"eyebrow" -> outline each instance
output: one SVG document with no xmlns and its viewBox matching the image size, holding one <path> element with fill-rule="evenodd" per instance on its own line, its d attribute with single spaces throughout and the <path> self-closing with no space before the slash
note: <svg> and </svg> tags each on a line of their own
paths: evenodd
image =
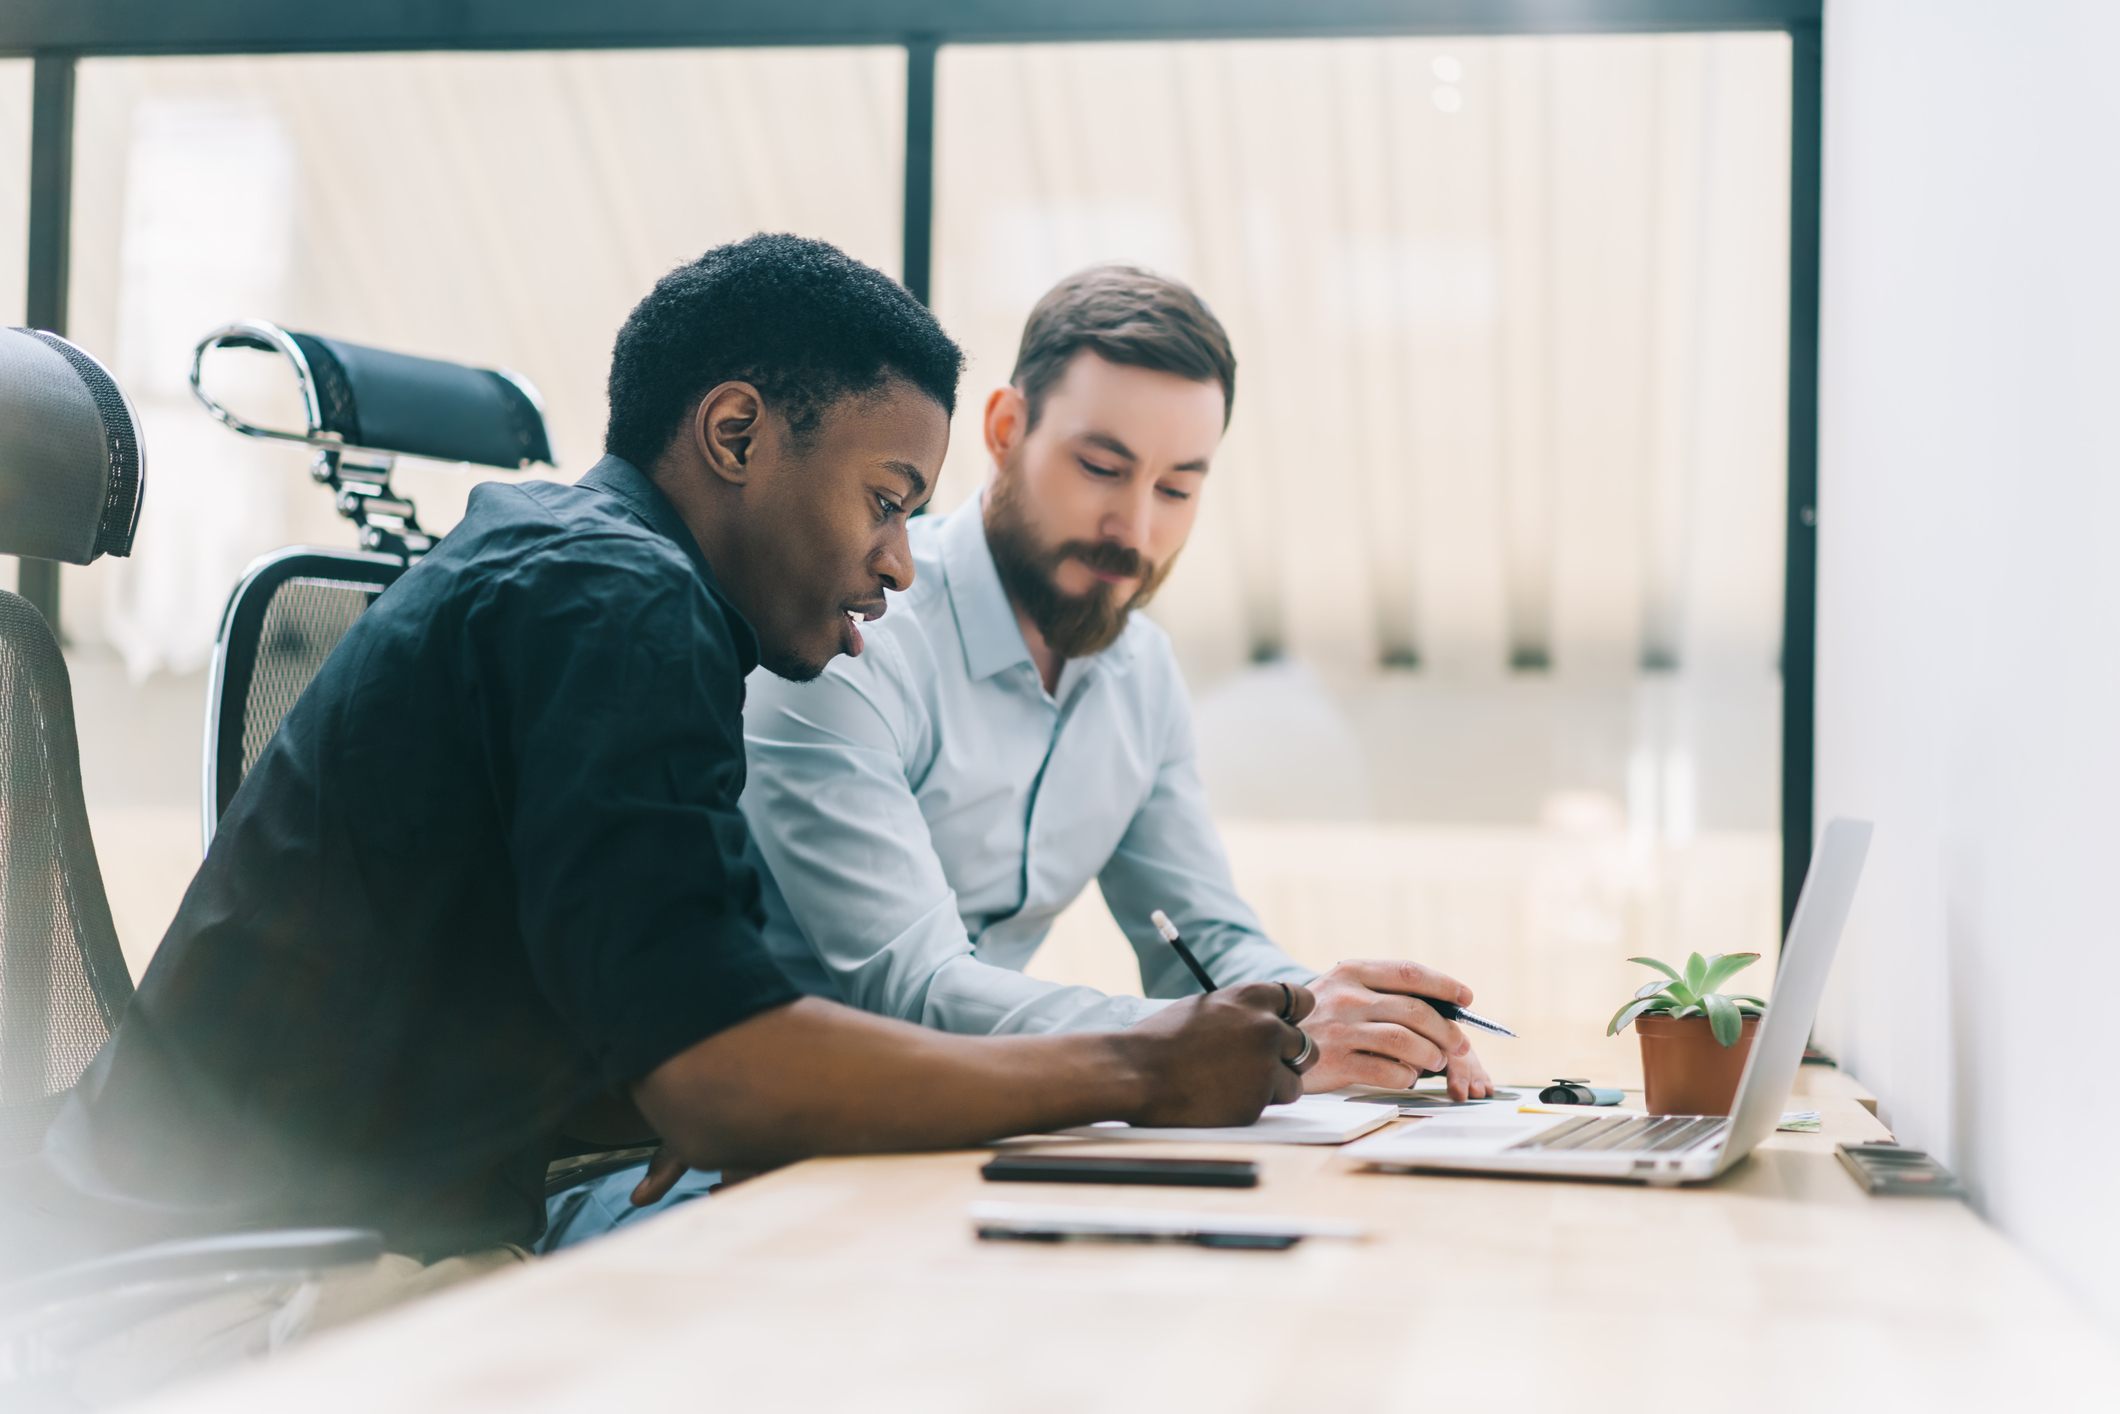
<svg viewBox="0 0 2120 1414">
<path fill-rule="evenodd" d="M 928 484 L 923 474 L 910 463 L 897 460 L 887 460 L 882 463 L 885 470 L 903 475 L 912 485 L 912 493 L 915 498 L 923 496 L 927 492 Z"/>
<path fill-rule="evenodd" d="M 1123 441 L 1106 433 L 1091 431 L 1082 434 L 1082 440 L 1131 462 L 1136 462 L 1140 460 Z M 1197 458 L 1172 466 L 1172 471 L 1206 473 L 1210 467 L 1206 458 Z"/>
</svg>

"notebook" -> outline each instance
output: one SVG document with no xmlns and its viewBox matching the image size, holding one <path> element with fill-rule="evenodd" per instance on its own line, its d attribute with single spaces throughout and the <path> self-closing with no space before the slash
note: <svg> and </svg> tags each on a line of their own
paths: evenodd
<svg viewBox="0 0 2120 1414">
<path fill-rule="evenodd" d="M 1307 1095 L 1289 1104 L 1270 1107 L 1250 1126 L 1217 1128 L 1141 1127 L 1110 1121 L 1059 1132 L 1066 1136 L 1101 1140 L 1141 1140 L 1257 1144 L 1344 1144 L 1397 1118 L 1395 1107 L 1348 1102 L 1334 1095 Z"/>
</svg>

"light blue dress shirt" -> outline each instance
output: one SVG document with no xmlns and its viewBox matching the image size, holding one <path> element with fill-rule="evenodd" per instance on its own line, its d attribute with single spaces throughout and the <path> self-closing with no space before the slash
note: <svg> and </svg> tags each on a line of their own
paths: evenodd
<svg viewBox="0 0 2120 1414">
<path fill-rule="evenodd" d="M 1217 983 L 1311 978 L 1270 942 L 1235 890 L 1198 776 L 1187 694 L 1166 634 L 1139 613 L 1105 652 L 1066 663 L 1054 693 L 1045 691 L 999 580 L 976 499 L 948 516 L 919 518 L 910 528 L 917 578 L 865 632 L 863 655 L 837 658 L 815 682 L 797 685 L 761 672 L 750 679 L 745 718 L 749 780 L 741 802 L 764 867 L 768 946 L 799 987 L 871 1011 L 962 1033 L 1027 1032 L 1127 1027 L 1161 1003 L 1028 978 L 1021 973 L 1064 908 L 1094 879 L 1137 955 L 1148 998 L 1196 994 L 1199 986 L 1148 921 L 1153 908 L 1167 911 Z"/>
</svg>

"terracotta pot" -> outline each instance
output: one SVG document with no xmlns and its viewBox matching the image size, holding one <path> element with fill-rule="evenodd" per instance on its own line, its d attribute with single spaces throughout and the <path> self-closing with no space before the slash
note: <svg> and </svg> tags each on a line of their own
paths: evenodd
<svg viewBox="0 0 2120 1414">
<path fill-rule="evenodd" d="M 1646 1108 L 1650 1114 L 1729 1115 L 1760 1022 L 1758 1016 L 1746 1016 L 1737 1042 L 1726 1048 L 1716 1041 L 1707 1018 L 1696 1016 L 1681 1020 L 1659 1015 L 1643 1015 L 1632 1022 L 1639 1035 L 1644 1068 Z"/>
</svg>

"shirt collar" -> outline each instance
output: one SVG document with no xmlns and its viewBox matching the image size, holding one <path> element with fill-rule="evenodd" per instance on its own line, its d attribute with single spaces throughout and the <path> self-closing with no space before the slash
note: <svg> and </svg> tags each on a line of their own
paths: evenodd
<svg viewBox="0 0 2120 1414">
<path fill-rule="evenodd" d="M 634 516 L 652 530 L 681 547 L 697 569 L 712 598 L 726 611 L 733 628 L 740 665 L 747 676 L 759 661 L 759 642 L 747 619 L 726 596 L 696 538 L 666 496 L 647 474 L 624 458 L 606 454 L 579 479 L 577 486 L 607 494 L 622 503 Z"/>
<path fill-rule="evenodd" d="M 961 640 L 968 674 L 975 680 L 987 679 L 1018 664 L 1032 665 L 1031 656 L 995 565 L 984 524 L 984 494 L 976 496 L 946 517 L 937 534 L 949 597 Z M 1117 642 L 1088 661 L 1092 666 L 1108 661 L 1123 663 L 1132 659 L 1132 634 L 1123 632 Z"/>
</svg>

